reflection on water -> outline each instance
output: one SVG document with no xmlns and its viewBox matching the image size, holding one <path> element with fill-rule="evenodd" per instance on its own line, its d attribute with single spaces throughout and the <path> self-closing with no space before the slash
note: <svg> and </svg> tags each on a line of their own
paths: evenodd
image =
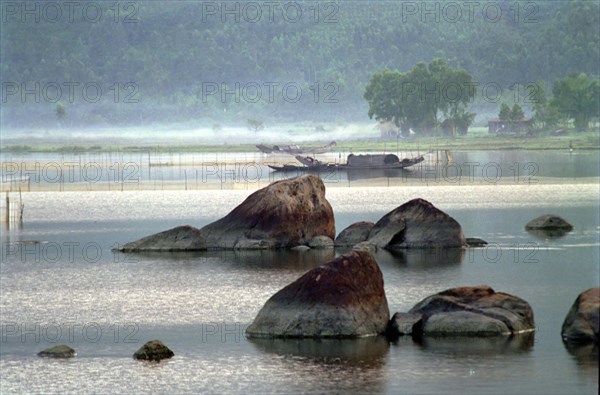
<svg viewBox="0 0 600 395">
<path fill-rule="evenodd" d="M 17 191 L 20 187 L 24 190 L 35 190 L 39 186 L 59 191 L 74 185 L 100 190 L 127 190 L 138 189 L 138 183 L 142 183 L 155 190 L 169 189 L 169 185 L 187 189 L 202 189 L 208 185 L 221 189 L 224 184 L 243 184 L 247 187 L 259 182 L 266 183 L 303 174 L 304 171 L 271 172 L 267 164 L 279 165 L 284 164 L 301 165 L 296 160 L 288 156 L 278 157 L 266 157 L 258 152 L 248 153 L 151 153 L 84 153 L 77 154 L 63 153 L 8 153 L 0 169 L 0 175 L 7 189 Z M 379 179 L 395 185 L 420 183 L 433 184 L 465 184 L 476 181 L 480 183 L 508 182 L 534 184 L 544 177 L 560 178 L 566 180 L 584 177 L 598 177 L 600 173 L 600 157 L 593 151 L 570 154 L 565 150 L 543 151 L 483 151 L 453 152 L 451 164 L 444 158 L 438 158 L 433 154 L 425 154 L 425 161 L 406 169 L 376 169 L 328 170 L 319 174 L 327 184 L 344 183 Z M 330 163 L 346 162 L 339 157 L 340 153 L 332 153 L 319 156 L 319 160 Z M 400 157 L 414 157 L 416 153 L 398 153 Z"/>
<path fill-rule="evenodd" d="M 460 356 L 471 356 L 475 355 L 479 356 L 494 355 L 508 353 L 530 352 L 533 347 L 535 335 L 534 332 L 520 334 L 511 336 L 479 337 L 438 337 L 426 336 L 422 338 L 420 342 L 424 350 L 440 353 L 451 354 L 455 357 Z"/>
<path fill-rule="evenodd" d="M 449 266 L 462 263 L 466 254 L 466 250 L 461 248 L 430 248 L 426 249 L 400 249 L 380 252 L 378 255 L 382 255 L 389 254 L 394 261 L 399 265 L 405 267 L 410 267 L 410 266 L 426 268 L 440 266 Z"/>
<path fill-rule="evenodd" d="M 599 346 L 600 345 L 592 343 L 584 344 L 579 344 L 571 342 L 563 342 L 566 349 L 571 355 L 581 368 L 588 370 L 598 370 Z"/>
<path fill-rule="evenodd" d="M 350 339 L 270 339 L 248 338 L 248 341 L 261 351 L 269 353 L 273 353 L 284 356 L 295 356 L 304 357 L 327 364 L 364 365 L 371 367 L 383 366 L 385 362 L 385 356 L 389 349 L 389 342 L 384 336 L 373 336 L 364 338 Z"/>
<path fill-rule="evenodd" d="M 550 239 L 554 239 L 563 237 L 571 231 L 563 229 L 526 229 L 527 232 L 537 238 L 543 240 Z"/>
<path fill-rule="evenodd" d="M 210 260 L 219 262 L 223 265 L 242 270 L 249 270 L 253 271 L 260 270 L 283 269 L 301 272 L 307 271 L 335 258 L 336 254 L 333 248 L 327 249 L 291 250 L 232 250 L 202 251 L 152 252 L 139 252 L 126 255 L 152 262 L 169 262 L 177 264 L 183 261 L 196 262 Z"/>
</svg>

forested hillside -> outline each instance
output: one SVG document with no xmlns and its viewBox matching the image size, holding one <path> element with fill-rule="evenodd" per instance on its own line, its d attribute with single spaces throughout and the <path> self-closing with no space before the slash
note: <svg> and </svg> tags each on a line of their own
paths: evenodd
<svg viewBox="0 0 600 395">
<path fill-rule="evenodd" d="M 302 2 L 178 2 L 150 1 L 117 3 L 118 13 L 109 2 L 94 2 L 103 15 L 97 19 L 90 6 L 84 15 L 85 1 L 69 15 L 65 3 L 58 2 L 61 17 L 49 8 L 40 8 L 40 18 L 3 5 L 1 44 L 2 102 L 2 121 L 4 126 L 27 126 L 60 123 L 64 126 L 97 125 L 143 125 L 168 122 L 204 124 L 223 123 L 244 123 L 250 116 L 272 122 L 283 120 L 317 120 L 346 121 L 367 120 L 367 104 L 363 97 L 370 76 L 386 68 L 407 71 L 420 61 L 445 58 L 450 66 L 466 69 L 478 84 L 496 83 L 505 91 L 514 85 L 542 80 L 551 83 L 571 72 L 582 72 L 598 77 L 599 41 L 599 10 L 597 1 L 501 1 L 482 3 L 471 10 L 461 1 L 453 9 L 443 2 L 427 3 L 431 8 L 421 10 L 423 2 L 377 1 Z M 499 103 L 479 102 L 474 107 L 498 107 Z M 36 91 L 36 82 L 40 92 L 23 95 L 23 89 Z M 55 85 L 61 88 L 59 100 Z"/>
</svg>

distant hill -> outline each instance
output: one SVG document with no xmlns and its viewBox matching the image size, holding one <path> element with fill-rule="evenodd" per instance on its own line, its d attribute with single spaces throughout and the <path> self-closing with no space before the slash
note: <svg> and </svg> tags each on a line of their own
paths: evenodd
<svg viewBox="0 0 600 395">
<path fill-rule="evenodd" d="M 512 85 L 542 80 L 550 82 L 572 71 L 598 75 L 600 13 L 597 1 L 554 1 L 522 2 L 502 1 L 484 2 L 470 10 L 463 2 L 340 1 L 336 2 L 276 2 L 270 11 L 265 2 L 81 2 L 72 10 L 63 2 L 52 2 L 53 7 L 40 2 L 29 11 L 21 9 L 23 2 L 3 2 L 0 70 L 2 74 L 2 121 L 4 126 L 63 125 L 140 125 L 159 122 L 243 122 L 249 117 L 276 120 L 307 119 L 341 121 L 366 119 L 366 103 L 363 98 L 364 88 L 373 73 L 385 68 L 407 70 L 419 61 L 442 57 L 452 66 L 467 69 L 480 84 L 492 82 L 507 90 Z M 57 117 L 54 110 L 59 101 L 67 113 Z"/>
</svg>

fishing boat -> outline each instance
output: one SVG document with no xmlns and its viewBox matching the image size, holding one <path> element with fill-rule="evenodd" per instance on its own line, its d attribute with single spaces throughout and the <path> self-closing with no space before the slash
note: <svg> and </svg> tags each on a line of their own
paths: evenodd
<svg viewBox="0 0 600 395">
<path fill-rule="evenodd" d="M 306 153 L 319 154 L 329 152 L 333 150 L 337 142 L 333 141 L 325 146 L 317 147 L 303 147 L 296 145 L 279 145 L 267 146 L 261 143 L 255 146 L 262 152 L 267 154 L 276 153 L 299 154 L 308 154 Z"/>
<path fill-rule="evenodd" d="M 423 155 L 410 158 L 399 159 L 397 155 L 391 154 L 372 154 L 358 155 L 350 154 L 345 164 L 335 164 L 322 162 L 312 157 L 304 157 L 297 155 L 295 158 L 303 165 L 294 165 L 286 164 L 278 166 L 274 165 L 269 165 L 270 168 L 276 171 L 306 171 L 313 172 L 337 170 L 380 169 L 400 169 L 409 167 L 425 161 Z"/>
</svg>

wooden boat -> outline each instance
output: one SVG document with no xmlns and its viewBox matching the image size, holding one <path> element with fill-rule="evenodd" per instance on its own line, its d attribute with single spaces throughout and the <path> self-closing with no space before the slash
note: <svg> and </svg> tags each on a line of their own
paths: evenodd
<svg viewBox="0 0 600 395">
<path fill-rule="evenodd" d="M 363 155 L 354 155 L 349 155 L 345 164 L 337 164 L 325 163 L 310 157 L 306 157 L 296 156 L 296 158 L 302 165 L 300 166 L 287 164 L 279 166 L 269 165 L 270 168 L 276 171 L 304 171 L 313 172 L 339 170 L 392 169 L 400 169 L 409 167 L 425 161 L 423 155 L 411 158 L 405 158 L 401 160 L 394 154 L 373 155 L 369 154 Z"/>
<path fill-rule="evenodd" d="M 270 147 L 263 144 L 255 145 L 261 152 L 268 154 L 275 153 L 302 154 L 308 154 L 306 153 L 319 154 L 329 152 L 333 150 L 337 142 L 333 141 L 325 146 L 317 147 L 303 147 L 296 145 L 274 145 Z"/>
</svg>

